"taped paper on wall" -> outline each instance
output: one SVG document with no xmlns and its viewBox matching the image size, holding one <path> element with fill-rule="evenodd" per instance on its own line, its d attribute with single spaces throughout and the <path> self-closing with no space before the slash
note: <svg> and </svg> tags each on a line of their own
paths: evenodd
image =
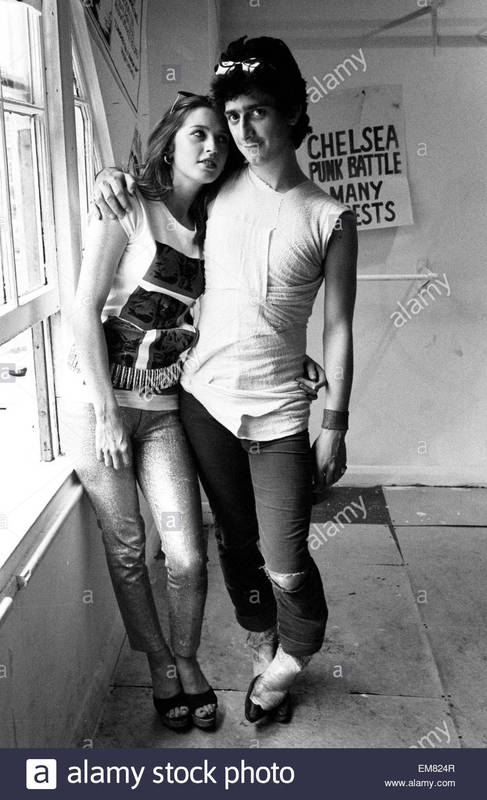
<svg viewBox="0 0 487 800">
<path fill-rule="evenodd" d="M 408 180 L 404 121 L 401 85 L 387 85 L 334 92 L 309 108 L 313 130 L 302 147 L 299 158 L 302 167 L 308 176 L 332 196 L 348 205 L 356 214 L 358 227 L 364 229 L 381 228 L 412 224 L 413 220 Z"/>
<path fill-rule="evenodd" d="M 114 73 L 134 107 L 137 111 L 140 77 L 141 43 L 141 20 L 143 0 L 95 0 L 90 4 L 84 4 L 86 12 L 97 35 L 98 41 Z"/>
</svg>

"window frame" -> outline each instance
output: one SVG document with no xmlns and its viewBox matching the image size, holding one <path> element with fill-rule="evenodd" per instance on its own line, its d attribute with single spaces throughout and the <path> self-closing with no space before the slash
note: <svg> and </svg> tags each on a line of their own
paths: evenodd
<svg viewBox="0 0 487 800">
<path fill-rule="evenodd" d="M 54 235 L 54 218 L 50 177 L 52 170 L 50 155 L 49 128 L 47 115 L 46 54 L 44 26 L 42 16 L 27 5 L 29 40 L 31 51 L 31 80 L 33 95 L 30 102 L 4 97 L 0 88 L 0 157 L 3 161 L 5 186 L 0 187 L 6 211 L 6 224 L 9 230 L 6 238 L 8 251 L 7 282 L 10 292 L 7 302 L 0 307 L 0 344 L 4 344 L 28 328 L 32 327 L 58 312 L 60 308 L 57 282 L 56 245 Z M 44 265 L 46 283 L 19 297 L 15 263 L 12 214 L 9 197 L 7 147 L 4 114 L 10 112 L 29 117 L 32 121 L 34 166 L 38 174 L 36 211 L 38 226 L 43 241 L 45 256 Z M 35 34 L 33 28 L 34 15 L 38 16 Z"/>
<path fill-rule="evenodd" d="M 15 542 L 0 565 L 0 623 L 10 607 L 13 595 L 5 587 L 13 585 L 16 591 L 23 587 L 20 570 L 26 559 L 39 559 L 48 546 L 67 511 L 60 512 L 59 499 L 62 493 L 64 509 L 74 507 L 81 497 L 79 484 L 68 461 L 63 455 L 57 424 L 57 403 L 62 391 L 61 375 L 65 370 L 70 318 L 81 260 L 81 234 L 76 143 L 75 108 L 73 85 L 73 48 L 78 54 L 85 92 L 83 113 L 91 112 L 89 134 L 102 164 L 114 163 L 113 153 L 105 110 L 83 8 L 78 0 L 42 0 L 42 24 L 41 45 L 43 49 L 44 113 L 46 132 L 44 143 L 47 149 L 46 176 L 50 184 L 52 223 L 45 226 L 55 245 L 52 267 L 57 277 L 57 286 L 43 287 L 17 306 L 4 309 L 0 317 L 1 341 L 7 341 L 29 328 L 33 331 L 36 380 L 43 404 L 39 424 L 41 460 L 32 466 L 32 474 L 23 475 L 22 490 L 26 501 L 12 509 Z M 27 4 L 40 8 L 40 0 L 27 0 Z M 9 527 L 11 511 L 7 508 Z"/>
<path fill-rule="evenodd" d="M 72 34 L 72 46 L 73 72 L 80 94 L 73 93 L 75 117 L 75 131 L 76 129 L 76 109 L 80 112 L 82 118 L 85 155 L 84 176 L 85 180 L 84 195 L 86 202 L 84 208 L 80 208 L 80 215 L 88 214 L 90 199 L 93 193 L 94 185 L 94 176 L 101 169 L 102 164 L 95 134 L 95 123 L 89 93 L 88 84 L 80 55 L 80 49 L 76 34 L 73 29 Z M 82 224 L 82 238 L 83 240 L 84 228 Z M 81 200 L 81 187 L 78 186 L 80 194 Z"/>
</svg>

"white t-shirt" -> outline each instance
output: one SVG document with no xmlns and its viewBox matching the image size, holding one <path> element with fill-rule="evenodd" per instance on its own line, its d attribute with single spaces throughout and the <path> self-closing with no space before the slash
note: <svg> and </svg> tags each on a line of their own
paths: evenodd
<svg viewBox="0 0 487 800">
<path fill-rule="evenodd" d="M 323 264 L 328 243 L 339 216 L 349 209 L 325 193 L 309 179 L 285 193 L 276 192 L 255 175 L 248 166 L 228 179 L 210 208 L 205 246 L 206 290 L 201 300 L 198 324 L 199 338 L 184 366 L 181 381 L 183 388 L 194 395 L 214 417 L 240 438 L 264 441 L 291 435 L 307 428 L 310 402 L 294 379 L 302 373 L 306 348 L 306 328 L 313 304 L 324 277 Z"/>
<path fill-rule="evenodd" d="M 171 410 L 178 407 L 178 382 L 182 362 L 196 339 L 191 309 L 204 287 L 204 269 L 199 248 L 194 242 L 194 232 L 187 229 L 174 218 L 162 201 L 148 201 L 138 193 L 131 201 L 132 209 L 119 221 L 129 240 L 118 265 L 111 288 L 101 315 L 107 346 L 112 383 L 119 405 L 148 410 Z M 88 388 L 83 380 L 74 345 L 70 353 L 69 364 L 77 379 L 71 381 L 71 387 L 82 400 L 90 403 Z"/>
</svg>

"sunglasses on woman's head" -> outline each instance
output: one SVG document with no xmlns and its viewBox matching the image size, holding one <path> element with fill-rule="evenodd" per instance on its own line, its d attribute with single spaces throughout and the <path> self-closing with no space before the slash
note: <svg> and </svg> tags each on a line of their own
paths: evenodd
<svg viewBox="0 0 487 800">
<path fill-rule="evenodd" d="M 199 96 L 192 92 L 180 91 L 178 91 L 175 100 L 174 100 L 169 113 L 172 114 L 179 100 L 183 97 L 187 98 Z"/>
</svg>

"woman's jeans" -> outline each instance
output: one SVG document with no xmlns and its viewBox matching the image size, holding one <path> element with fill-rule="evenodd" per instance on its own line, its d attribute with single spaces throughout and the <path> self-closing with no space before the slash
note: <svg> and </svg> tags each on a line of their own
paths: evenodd
<svg viewBox="0 0 487 800">
<path fill-rule="evenodd" d="M 212 417 L 193 395 L 180 389 L 180 408 L 181 418 L 196 459 L 199 475 L 215 516 L 219 554 L 225 582 L 240 624 L 249 631 L 263 631 L 277 622 L 280 641 L 284 651 L 297 657 L 310 655 L 319 650 L 323 642 L 327 617 L 327 607 L 319 572 L 309 552 L 307 543 L 312 507 L 312 459 L 307 431 L 276 440 L 260 442 L 239 439 Z"/>
<path fill-rule="evenodd" d="M 137 481 L 148 503 L 160 537 L 166 560 L 171 643 L 174 654 L 184 657 L 194 656 L 198 649 L 207 587 L 206 544 L 203 531 L 199 488 L 194 465 L 180 419 L 178 411 L 150 411 L 121 407 L 120 411 L 130 436 L 133 454 L 132 466 L 117 471 L 97 460 L 95 452 L 95 417 L 92 404 L 83 404 L 64 407 L 61 419 L 62 430 L 67 452 L 94 509 L 102 534 L 109 571 L 130 644 L 133 649 L 148 652 L 158 651 L 165 646 L 145 561 L 145 532 L 137 491 Z"/>
</svg>

